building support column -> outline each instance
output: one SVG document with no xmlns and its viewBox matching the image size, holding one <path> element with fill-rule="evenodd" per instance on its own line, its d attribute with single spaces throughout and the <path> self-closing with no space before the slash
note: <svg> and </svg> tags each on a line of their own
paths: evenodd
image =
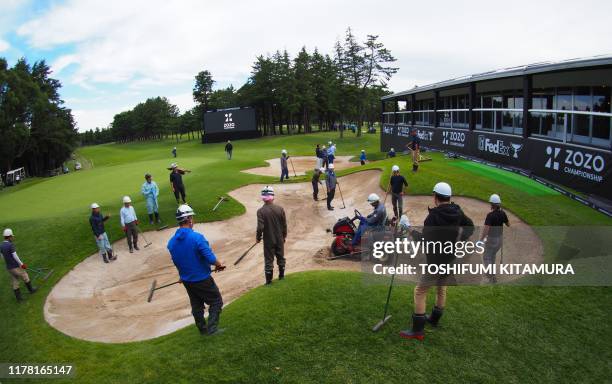
<svg viewBox="0 0 612 384">
<path fill-rule="evenodd" d="M 531 135 L 531 131 L 529 121 L 529 110 L 532 109 L 532 75 L 525 75 L 523 78 L 523 119 L 522 123 L 523 131 L 523 137 L 527 138 Z"/>
<path fill-rule="evenodd" d="M 471 82 L 469 85 L 468 108 L 468 118 L 469 130 L 472 131 L 475 129 L 476 123 L 476 118 L 475 113 L 473 110 L 476 106 L 476 88 L 475 83 Z"/>
<path fill-rule="evenodd" d="M 434 118 L 433 121 L 433 125 L 434 127 L 438 127 L 438 113 L 437 115 L 438 105 L 439 91 L 434 91 L 434 100 L 433 107 L 434 111 L 433 114 Z"/>
</svg>

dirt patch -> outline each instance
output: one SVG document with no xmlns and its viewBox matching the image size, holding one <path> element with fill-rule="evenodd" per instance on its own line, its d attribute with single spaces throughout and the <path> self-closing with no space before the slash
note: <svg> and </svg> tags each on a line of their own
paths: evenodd
<svg viewBox="0 0 612 384">
<path fill-rule="evenodd" d="M 259 175 L 268 176 L 276 176 L 280 177 L 281 172 L 280 163 L 280 158 L 276 158 L 274 159 L 264 160 L 270 165 L 265 167 L 260 167 L 243 170 L 242 172 Z M 305 175 L 307 171 L 312 171 L 316 165 L 316 157 L 302 156 L 293 157 L 289 157 L 293 163 L 293 167 L 295 168 L 295 174 L 299 176 L 301 175 Z M 336 170 L 340 170 L 357 166 L 360 164 L 355 162 L 350 162 L 351 156 L 337 156 L 334 161 L 334 166 Z M 290 177 L 294 175 L 291 163 L 288 164 Z"/>
<path fill-rule="evenodd" d="M 55 328 L 68 335 L 85 340 L 105 342 L 125 342 L 148 339 L 170 333 L 193 323 L 188 299 L 183 287 L 179 284 L 157 291 L 151 304 L 146 301 L 152 280 L 157 279 L 159 285 L 178 280 L 178 276 L 165 245 L 176 230 L 171 228 L 163 231 L 145 233 L 152 245 L 130 255 L 125 240 L 113 244 L 119 254 L 118 261 L 105 265 L 98 254 L 92 255 L 76 266 L 58 282 L 47 298 L 44 310 L 46 320 Z M 384 196 L 384 192 L 379 188 L 380 171 L 370 170 L 339 178 L 347 208 L 342 210 L 339 195 L 334 202 L 336 211 L 328 211 L 323 201 L 313 202 L 310 183 L 299 183 L 275 185 L 276 202 L 285 208 L 290 232 L 286 244 L 287 273 L 316 269 L 360 270 L 360 262 L 345 260 L 326 261 L 332 237 L 325 229 L 332 227 L 338 218 L 351 215 L 354 207 L 364 213 L 370 211 L 366 198 L 369 193 L 377 192 Z M 261 205 L 259 195 L 262 185 L 249 185 L 230 192 L 230 196 L 246 205 L 246 214 L 228 220 L 195 225 L 195 229 L 205 234 L 218 257 L 228 265 L 226 271 L 214 275 L 226 304 L 264 282 L 262 245 L 257 245 L 238 266 L 231 265 L 255 240 L 256 211 Z M 422 223 L 432 202 L 430 196 L 406 196 L 404 205 L 413 223 Z M 489 204 L 472 199 L 458 197 L 454 199 L 478 225 L 483 223 Z M 516 249 L 506 248 L 505 262 L 528 262 L 516 245 Z M 508 214 L 513 226 L 523 226 L 529 242 L 540 244 L 534 233 L 514 215 Z M 392 211 L 390 199 L 386 202 L 388 211 Z M 200 218 L 207 212 L 197 212 Z"/>
</svg>

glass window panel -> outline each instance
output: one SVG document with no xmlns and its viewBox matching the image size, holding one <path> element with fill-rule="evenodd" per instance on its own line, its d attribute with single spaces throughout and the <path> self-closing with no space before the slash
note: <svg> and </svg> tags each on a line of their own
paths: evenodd
<svg viewBox="0 0 612 384">
<path fill-rule="evenodd" d="M 493 115 L 494 115 L 492 111 L 483 111 L 483 120 L 482 129 L 489 130 L 493 130 L 493 123 L 494 123 L 493 119 Z"/>
<path fill-rule="evenodd" d="M 593 138 L 601 139 L 610 140 L 610 132 L 611 118 L 600 116 L 593 116 L 593 132 L 592 134 Z"/>
<path fill-rule="evenodd" d="M 581 111 L 592 111 L 592 99 L 590 89 L 589 87 L 579 87 L 575 89 L 574 100 L 574 110 Z"/>
<path fill-rule="evenodd" d="M 503 108 L 502 96 L 493 96 L 492 99 L 493 104 L 493 108 Z"/>
<path fill-rule="evenodd" d="M 589 143 L 589 134 L 590 116 L 586 115 L 576 114 L 573 117 L 573 140 L 578 141 L 584 143 Z"/>
<path fill-rule="evenodd" d="M 610 113 L 610 87 L 593 87 L 593 111 L 598 112 L 603 112 Z"/>
<path fill-rule="evenodd" d="M 571 90 L 562 88 L 559 88 L 555 97 L 555 104 L 554 108 L 558 110 L 572 110 L 572 99 Z"/>
</svg>

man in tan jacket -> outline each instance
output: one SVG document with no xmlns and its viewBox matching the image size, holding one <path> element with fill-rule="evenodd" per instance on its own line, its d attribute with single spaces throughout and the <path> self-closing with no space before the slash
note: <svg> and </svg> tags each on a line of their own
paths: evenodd
<svg viewBox="0 0 612 384">
<path fill-rule="evenodd" d="M 279 280 L 283 280 L 285 269 L 284 244 L 287 234 L 287 225 L 285 213 L 283 208 L 274 204 L 274 191 L 271 186 L 267 186 L 262 189 L 261 194 L 264 204 L 257 212 L 257 222 L 256 239 L 258 243 L 263 239 L 264 243 L 265 275 L 267 285 L 272 284 L 274 258 L 276 257 L 277 264 L 279 269 Z"/>
</svg>

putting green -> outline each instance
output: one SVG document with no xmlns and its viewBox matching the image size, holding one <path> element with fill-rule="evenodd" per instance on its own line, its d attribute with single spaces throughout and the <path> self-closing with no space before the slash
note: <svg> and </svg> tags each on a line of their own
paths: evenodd
<svg viewBox="0 0 612 384">
<path fill-rule="evenodd" d="M 497 182 L 505 184 L 521 190 L 531 195 L 536 195 L 540 196 L 545 195 L 560 195 L 560 193 L 539 183 L 534 180 L 519 174 L 471 161 L 463 160 L 449 162 L 450 165 L 462 168 L 463 169 L 474 174 L 492 179 Z"/>
</svg>

